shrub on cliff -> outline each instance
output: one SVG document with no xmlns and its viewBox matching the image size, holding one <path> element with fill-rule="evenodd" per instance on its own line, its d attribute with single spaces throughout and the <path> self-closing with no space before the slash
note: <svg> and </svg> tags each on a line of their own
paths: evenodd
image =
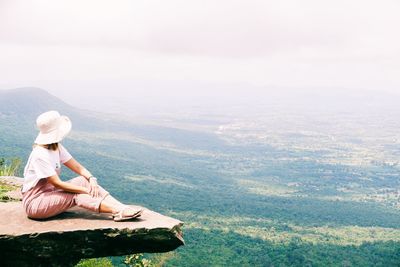
<svg viewBox="0 0 400 267">
<path fill-rule="evenodd" d="M 0 176 L 15 176 L 18 174 L 20 166 L 21 166 L 21 159 L 19 158 L 9 158 L 11 159 L 4 158 L 0 158 Z"/>
</svg>

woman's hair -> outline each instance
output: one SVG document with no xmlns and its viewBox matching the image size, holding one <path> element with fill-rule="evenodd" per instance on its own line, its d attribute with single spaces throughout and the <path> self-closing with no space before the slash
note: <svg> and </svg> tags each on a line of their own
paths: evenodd
<svg viewBox="0 0 400 267">
<path fill-rule="evenodd" d="M 46 149 L 55 151 L 56 150 L 57 150 L 59 145 L 57 144 L 59 143 L 50 143 L 52 144 L 47 144 L 43 145 Z M 35 143 L 33 146 L 39 145 Z"/>
</svg>

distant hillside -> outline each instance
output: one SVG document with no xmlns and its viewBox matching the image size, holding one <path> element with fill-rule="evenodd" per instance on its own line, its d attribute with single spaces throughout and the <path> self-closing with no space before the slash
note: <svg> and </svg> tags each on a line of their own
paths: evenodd
<svg viewBox="0 0 400 267">
<path fill-rule="evenodd" d="M 4 115 L 9 115 L 28 116 L 26 117 L 34 116 L 48 110 L 57 110 L 63 113 L 74 113 L 73 107 L 60 100 L 60 99 L 50 94 L 46 91 L 42 89 L 33 87 L 25 87 L 23 88 L 12 89 L 6 90 L 0 90 L 0 113 Z"/>
<path fill-rule="evenodd" d="M 107 114 L 100 114 L 92 111 L 80 109 L 72 106 L 66 103 L 57 97 L 40 88 L 30 87 L 23 87 L 25 88 L 20 88 L 5 90 L 0 90 L 0 119 L 4 120 L 3 125 L 13 125 L 18 121 L 17 128 L 20 126 L 24 127 L 24 131 L 33 129 L 32 125 L 35 125 L 35 121 L 38 115 L 49 110 L 57 110 L 60 114 L 68 116 L 72 121 L 73 125 L 73 129 L 87 131 L 95 131 L 113 129 L 119 130 L 124 125 L 119 122 L 115 122 L 111 121 Z M 29 123 L 29 129 L 24 126 L 22 126 L 27 123 Z"/>
<path fill-rule="evenodd" d="M 220 134 L 173 128 L 171 124 L 164 123 L 169 127 L 142 124 L 72 107 L 39 89 L 23 91 L 17 90 L 4 93 L 0 105 L 7 103 L 6 113 L 0 113 L 0 157 L 19 157 L 26 163 L 37 131 L 34 126 L 34 119 L 40 112 L 54 108 L 71 117 L 73 124 L 72 134 L 63 142 L 74 157 L 98 177 L 103 187 L 123 202 L 141 205 L 184 221 L 186 246 L 179 248 L 176 253 L 163 258 L 167 266 L 399 266 L 400 258 L 399 197 L 400 187 L 398 159 L 398 116 L 385 109 L 364 108 L 371 114 L 348 112 L 352 106 L 330 113 L 315 112 L 312 105 L 306 113 L 289 112 L 284 107 L 275 113 L 260 113 L 258 117 L 235 121 L 222 129 Z M 64 168 L 61 179 L 66 180 L 76 175 Z M 324 111 L 322 104 L 319 111 Z"/>
<path fill-rule="evenodd" d="M 120 119 L 118 116 L 81 109 L 71 106 L 55 96 L 40 88 L 29 87 L 5 90 L 0 90 L 0 125 L 4 127 L 0 129 L 0 133 L 8 133 L 9 138 L 26 134 L 33 137 L 37 132 L 35 125 L 35 121 L 38 115 L 49 110 L 56 110 L 70 118 L 72 122 L 74 130 L 96 133 L 105 132 L 109 133 L 122 132 L 128 132 L 131 134 L 144 139 L 170 142 L 181 146 L 201 149 L 210 146 L 224 146 L 224 144 L 216 135 L 161 126 L 139 124 Z M 8 136 L 0 136 L 0 140 L 7 137 Z"/>
</svg>

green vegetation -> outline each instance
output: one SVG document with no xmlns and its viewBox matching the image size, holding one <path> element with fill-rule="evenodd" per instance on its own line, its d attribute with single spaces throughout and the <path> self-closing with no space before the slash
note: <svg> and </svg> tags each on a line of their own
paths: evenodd
<svg viewBox="0 0 400 267">
<path fill-rule="evenodd" d="M 98 259 L 85 259 L 80 261 L 76 266 L 77 267 L 112 267 L 114 266 L 109 258 L 100 258 Z"/>
<path fill-rule="evenodd" d="M 120 257 L 116 257 L 116 261 L 115 266 L 111 260 L 107 258 L 91 259 L 84 259 L 79 262 L 76 266 L 77 267 L 106 267 L 113 266 L 136 267 L 153 267 L 162 266 L 160 260 L 156 261 L 158 263 L 153 263 L 152 260 L 146 259 L 143 254 L 137 253 L 139 254 L 135 254 L 127 255 L 122 261 Z M 160 256 L 160 259 L 164 258 Z"/>
<path fill-rule="evenodd" d="M 19 174 L 19 172 L 21 164 L 21 159 L 19 158 L 14 158 L 8 159 L 4 158 L 0 158 L 0 176 L 15 176 Z"/>
<path fill-rule="evenodd" d="M 244 119 L 223 127 L 205 132 L 197 132 L 180 129 L 112 122 L 92 118 L 78 121 L 75 126 L 87 121 L 92 129 L 78 128 L 63 142 L 72 155 L 98 177 L 100 184 L 122 201 L 141 205 L 184 221 L 184 237 L 187 244 L 172 253 L 158 255 L 146 254 L 142 256 L 156 266 L 394 266 L 400 265 L 400 186 L 398 157 L 399 145 L 394 140 L 398 133 L 398 122 L 389 120 L 399 116 L 367 116 L 336 113 L 332 115 L 322 113 L 320 118 L 288 112 L 281 114 L 279 109 L 271 116 L 259 117 L 250 122 Z M 0 155 L 27 159 L 35 133 L 30 120 L 16 125 L 11 117 L 1 118 L 0 139 Z M 111 261 L 104 259 L 85 260 L 79 264 L 126 266 L 125 257 L 110 257 Z M 70 179 L 76 175 L 64 168 L 62 179 Z"/>
<path fill-rule="evenodd" d="M 176 254 L 165 261 L 163 266 L 200 266 L 204 265 L 257 266 L 273 265 L 292 266 L 397 266 L 400 240 L 400 210 L 385 202 L 355 199 L 354 195 L 335 189 L 351 183 L 362 184 L 358 177 L 370 179 L 365 189 L 357 187 L 358 192 L 370 192 L 371 188 L 378 190 L 391 184 L 393 188 L 398 188 L 398 181 L 389 178 L 396 170 L 385 169 L 386 176 L 378 176 L 379 168 L 366 172 L 363 168 L 294 159 L 286 162 L 270 159 L 262 159 L 265 154 L 271 155 L 283 153 L 266 147 L 261 151 L 251 147 L 241 148 L 240 152 L 228 147 L 224 153 L 216 152 L 200 154 L 157 148 L 137 142 L 121 141 L 115 136 L 111 139 L 100 139 L 88 134 L 90 138 L 75 140 L 66 140 L 66 146 L 76 153 L 86 165 L 91 166 L 106 188 L 125 201 L 140 204 L 185 221 L 184 234 L 187 245 L 178 249 Z M 329 179 L 317 178 L 327 174 L 335 177 Z M 383 183 L 381 177 L 387 177 Z"/>
<path fill-rule="evenodd" d="M 149 260 L 143 257 L 143 254 L 133 254 L 125 257 L 124 263 L 128 266 L 131 267 L 154 267 L 153 263 Z"/>
<path fill-rule="evenodd" d="M 13 157 L 15 158 L 0 158 L 0 176 L 17 176 L 20 172 L 21 163 L 21 159 L 17 157 Z M 17 189 L 17 187 L 13 185 L 4 182 L 0 180 L 0 202 L 6 202 L 12 200 L 6 193 L 7 192 L 12 191 Z"/>
<path fill-rule="evenodd" d="M 217 230 L 203 230 L 194 228 L 185 231 L 186 239 L 192 241 L 186 245 L 188 246 L 178 249 L 178 256 L 170 260 L 165 266 L 181 266 L 182 262 L 184 266 L 298 266 L 397 266 L 400 261 L 400 246 L 399 242 L 388 241 L 366 242 L 360 245 L 336 245 L 328 243 L 322 243 L 324 244 L 308 242 L 298 238 L 290 239 L 285 242 L 272 242 L 235 233 L 229 230 L 225 231 Z"/>
</svg>

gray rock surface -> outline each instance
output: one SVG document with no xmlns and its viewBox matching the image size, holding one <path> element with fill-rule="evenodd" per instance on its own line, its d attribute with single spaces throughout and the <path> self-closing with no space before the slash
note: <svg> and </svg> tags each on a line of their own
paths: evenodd
<svg viewBox="0 0 400 267">
<path fill-rule="evenodd" d="M 1 266 L 72 266 L 83 258 L 125 255 L 133 253 L 152 252 L 164 252 L 171 251 L 184 244 L 181 228 L 183 223 L 176 219 L 165 216 L 151 210 L 145 209 L 141 217 L 134 220 L 122 222 L 115 222 L 106 214 L 93 213 L 77 207 L 47 220 L 32 220 L 27 217 L 20 201 L 0 203 L 0 240 Z"/>
</svg>

